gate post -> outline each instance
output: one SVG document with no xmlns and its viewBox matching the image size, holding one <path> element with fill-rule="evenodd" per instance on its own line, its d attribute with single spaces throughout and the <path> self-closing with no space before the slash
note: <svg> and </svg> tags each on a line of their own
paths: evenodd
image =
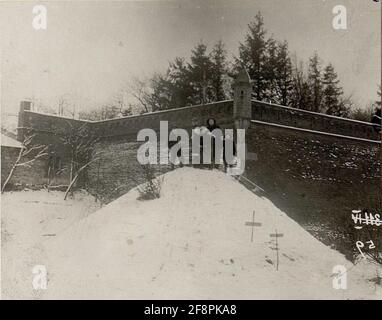
<svg viewBox="0 0 382 320">
<path fill-rule="evenodd" d="M 243 67 L 240 71 L 235 80 L 233 85 L 234 91 L 234 101 L 233 116 L 235 127 L 235 129 L 248 129 L 249 127 L 252 116 L 251 107 L 251 96 L 252 92 L 251 83 L 249 75 Z"/>
<path fill-rule="evenodd" d="M 31 102 L 29 101 L 21 101 L 20 106 L 18 117 L 17 137 L 17 140 L 22 142 L 24 140 L 25 130 L 26 125 L 25 112 L 23 111 L 30 111 L 31 109 Z"/>
</svg>

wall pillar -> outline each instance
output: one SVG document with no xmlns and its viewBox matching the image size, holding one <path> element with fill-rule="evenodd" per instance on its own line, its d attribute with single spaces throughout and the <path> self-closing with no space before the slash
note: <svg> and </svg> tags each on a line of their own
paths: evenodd
<svg viewBox="0 0 382 320">
<path fill-rule="evenodd" d="M 24 139 L 26 123 L 25 118 L 25 111 L 30 111 L 31 109 L 31 102 L 29 101 L 21 101 L 20 106 L 20 108 L 18 118 L 17 136 L 17 140 L 22 142 Z"/>
<path fill-rule="evenodd" d="M 251 102 L 251 97 L 252 91 L 250 78 L 246 70 L 243 68 L 239 73 L 234 82 L 233 88 L 234 88 L 234 111 L 233 117 L 234 119 L 235 129 L 248 129 L 252 117 Z"/>
<path fill-rule="evenodd" d="M 243 129 L 246 131 L 250 126 L 250 122 L 252 118 L 252 105 L 251 101 L 252 91 L 251 81 L 249 75 L 245 69 L 243 68 L 239 73 L 236 78 L 233 85 L 234 93 L 234 104 L 233 113 L 234 125 L 235 129 Z M 245 172 L 245 167 L 246 159 L 248 159 L 247 134 L 245 136 L 244 146 L 241 146 L 242 150 L 244 150 L 244 155 L 238 156 L 242 158 L 241 159 L 238 164 L 241 168 L 242 172 Z M 239 151 L 239 147 L 240 142 L 237 140 L 237 148 Z"/>
</svg>

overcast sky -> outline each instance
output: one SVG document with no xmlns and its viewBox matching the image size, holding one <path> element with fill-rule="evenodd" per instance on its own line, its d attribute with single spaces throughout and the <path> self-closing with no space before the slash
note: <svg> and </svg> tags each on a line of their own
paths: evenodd
<svg viewBox="0 0 382 320">
<path fill-rule="evenodd" d="M 132 2 L 118 1 L 81 2 L 77 1 L 55 2 L 38 2 L 46 5 L 48 12 L 48 30 L 33 30 L 32 25 L 34 2 L 2 2 L 0 19 L 2 52 L 1 79 L 1 92 L 2 112 L 16 113 L 20 100 L 30 97 L 34 97 L 46 103 L 55 104 L 61 94 L 71 94 L 83 108 L 107 101 L 134 76 L 149 77 L 156 71 L 165 71 L 169 60 L 177 56 L 188 57 L 193 46 L 201 40 L 211 45 L 219 39 L 224 41 L 230 56 L 237 55 L 239 42 L 243 40 L 248 24 L 260 9 L 264 17 L 266 29 L 278 40 L 288 39 L 291 52 L 295 52 L 300 59 L 306 60 L 316 50 L 326 63 L 331 61 L 336 69 L 347 94 L 352 94 L 357 102 L 364 105 L 376 99 L 377 86 L 380 80 L 380 5 L 370 0 L 253 0 L 249 1 L 157 1 Z M 347 6 L 348 29 L 339 31 L 332 28 L 333 7 L 340 4 Z"/>
</svg>

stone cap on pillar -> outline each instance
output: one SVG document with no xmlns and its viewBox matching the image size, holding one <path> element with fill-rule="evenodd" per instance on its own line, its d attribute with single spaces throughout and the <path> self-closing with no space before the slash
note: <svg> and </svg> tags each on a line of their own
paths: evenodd
<svg viewBox="0 0 382 320">
<path fill-rule="evenodd" d="M 241 68 L 234 82 L 236 84 L 246 84 L 250 85 L 251 84 L 251 80 L 249 75 L 246 69 L 245 68 Z"/>
</svg>

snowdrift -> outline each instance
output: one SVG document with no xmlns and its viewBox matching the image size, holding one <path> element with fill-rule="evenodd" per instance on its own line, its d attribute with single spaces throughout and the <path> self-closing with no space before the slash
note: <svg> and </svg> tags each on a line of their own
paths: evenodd
<svg viewBox="0 0 382 320">
<path fill-rule="evenodd" d="M 181 168 L 165 175 L 161 199 L 139 202 L 137 190 L 133 190 L 96 212 L 82 219 L 60 234 L 49 240 L 46 265 L 49 273 L 48 288 L 44 294 L 44 298 L 153 299 L 319 299 L 378 298 L 374 284 L 367 280 L 375 276 L 375 269 L 360 265 L 355 267 L 340 254 L 319 242 L 265 198 L 253 194 L 234 179 L 219 171 L 201 170 L 190 168 Z M 347 290 L 334 290 L 332 284 L 332 269 L 336 264 L 348 267 Z M 275 238 L 269 236 L 276 231 L 284 236 L 278 239 L 279 253 L 279 271 L 276 270 Z M 255 210 L 255 221 L 263 225 L 254 228 L 253 242 L 251 242 L 251 227 L 244 224 L 252 219 Z"/>
</svg>

